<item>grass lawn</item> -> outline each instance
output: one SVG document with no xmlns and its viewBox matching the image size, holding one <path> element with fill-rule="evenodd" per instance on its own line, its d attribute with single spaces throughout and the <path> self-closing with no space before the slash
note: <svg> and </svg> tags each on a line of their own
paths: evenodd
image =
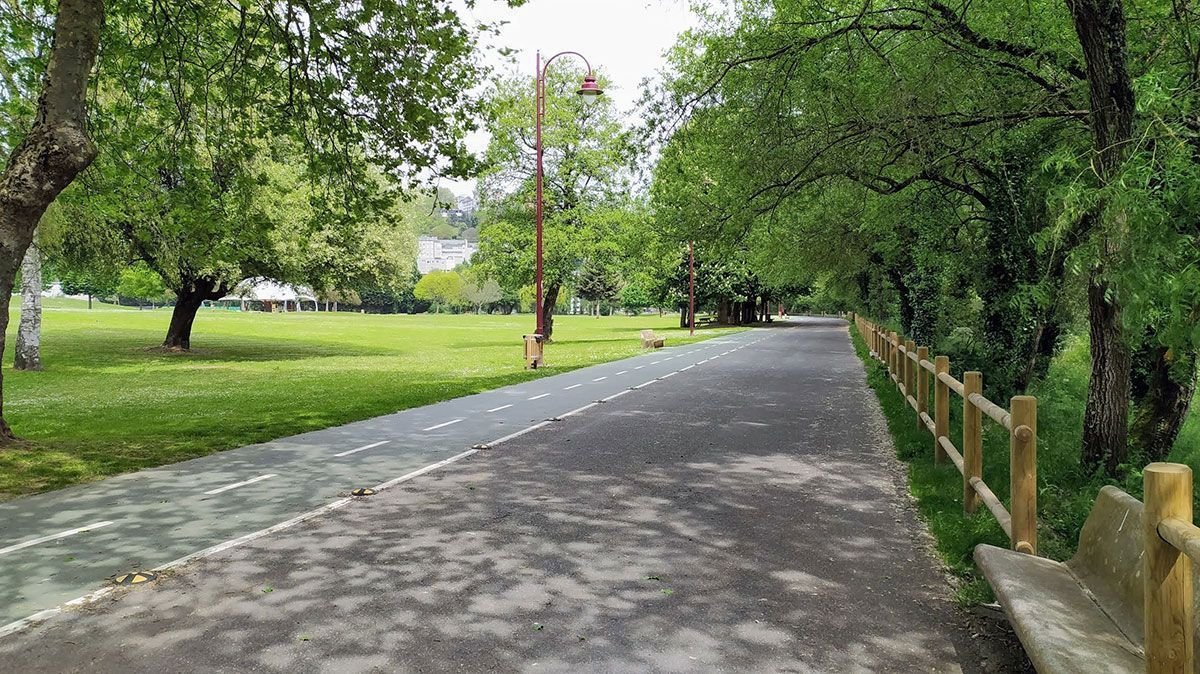
<svg viewBox="0 0 1200 674">
<path fill-rule="evenodd" d="M 0 452 L 0 500 L 199 456 L 204 454 L 376 416 L 633 355 L 640 351 L 639 330 L 650 328 L 665 335 L 670 346 L 734 331 L 708 328 L 692 338 L 678 328 L 678 316 L 603 317 L 564 316 L 555 318 L 555 343 L 546 347 L 548 366 L 535 372 L 524 370 L 522 335 L 532 329 L 533 315 L 367 315 L 347 313 L 274 314 L 203 310 L 196 322 L 190 354 L 158 351 L 171 310 L 140 311 L 70 300 L 47 300 L 44 311 L 42 355 L 46 371 L 33 373 L 11 371 L 12 351 L 4 354 L 5 413 L 25 445 Z"/>
<path fill-rule="evenodd" d="M 1074 553 L 1080 529 L 1100 488 L 1111 483 L 1140 499 L 1142 495 L 1141 469 L 1131 468 L 1119 480 L 1087 475 L 1078 466 L 1090 365 L 1087 340 L 1076 338 L 1070 340 L 1055 359 L 1045 379 L 1034 384 L 1028 393 L 1038 398 L 1038 473 L 1039 555 L 1063 561 Z M 992 600 L 991 590 L 973 565 L 973 549 L 979 542 L 1008 547 L 1007 537 L 983 505 L 972 518 L 965 517 L 962 508 L 962 477 L 951 463 L 934 466 L 932 437 L 923 429 L 918 429 L 914 413 L 900 395 L 882 363 L 869 358 L 864 341 L 853 331 L 856 349 L 866 364 L 869 381 L 879 400 L 901 459 L 908 463 L 910 488 L 935 538 L 938 551 L 950 570 L 962 580 L 958 590 L 959 601 L 968 604 Z M 1009 433 L 984 417 L 983 478 L 1006 506 L 1009 502 Z M 1189 465 L 1200 473 L 1200 411 L 1195 404 L 1168 460 Z M 952 395 L 950 436 L 961 449 L 961 399 Z M 993 400 L 1007 408 L 1007 401 Z M 1135 460 L 1134 467 L 1145 463 Z"/>
</svg>

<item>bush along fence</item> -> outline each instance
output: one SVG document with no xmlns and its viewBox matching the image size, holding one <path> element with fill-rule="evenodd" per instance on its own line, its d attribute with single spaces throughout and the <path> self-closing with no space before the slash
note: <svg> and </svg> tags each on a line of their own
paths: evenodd
<svg viewBox="0 0 1200 674">
<path fill-rule="evenodd" d="M 1065 563 L 1037 557 L 1037 400 L 1031 396 L 1013 396 L 1007 410 L 984 397 L 982 374 L 966 371 L 961 382 L 951 375 L 949 359 L 942 355 L 931 358 L 928 349 L 859 316 L 850 315 L 874 358 L 885 364 L 891 378 L 915 412 L 919 425 L 932 433 L 934 461 L 951 460 L 963 476 L 964 510 L 970 515 L 982 501 L 1008 535 L 1011 551 L 981 544 L 974 555 L 1038 672 L 1137 672 L 1197 674 L 1196 606 L 1200 582 L 1193 576 L 1200 560 L 1200 527 L 1194 526 L 1192 469 L 1182 464 L 1152 463 L 1144 469 L 1144 504 L 1114 487 L 1103 487 L 1081 532 L 1077 554 Z M 987 415 L 1010 434 L 1010 513 L 982 479 L 982 416 Z M 951 392 L 961 398 L 963 406 L 962 452 L 949 439 Z M 932 382 L 933 412 L 928 409 Z"/>
<path fill-rule="evenodd" d="M 856 315 L 856 326 L 868 345 L 872 356 L 886 364 L 890 376 L 916 415 L 918 425 L 931 433 L 934 462 L 952 461 L 963 477 L 963 506 L 966 514 L 974 514 L 981 502 L 995 518 L 1009 538 L 1012 549 L 1029 554 L 1037 553 L 1037 400 L 1031 396 L 1014 396 L 1007 410 L 984 397 L 982 373 L 973 371 L 964 373 L 962 382 L 952 376 L 948 356 L 935 356 L 931 361 L 928 347 L 921 346 Z M 982 477 L 982 418 L 984 414 L 1009 431 L 1011 456 L 1010 513 Z M 961 451 L 949 437 L 951 392 L 961 398 L 963 407 Z M 933 411 L 929 409 L 931 383 L 933 395 Z"/>
</svg>

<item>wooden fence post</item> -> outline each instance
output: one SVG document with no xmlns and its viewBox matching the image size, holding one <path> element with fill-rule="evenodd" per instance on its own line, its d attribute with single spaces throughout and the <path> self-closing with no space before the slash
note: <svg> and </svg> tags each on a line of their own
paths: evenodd
<svg viewBox="0 0 1200 674">
<path fill-rule="evenodd" d="M 922 414 L 928 414 L 929 381 L 928 372 L 925 368 L 921 366 L 921 361 L 928 360 L 929 352 L 928 347 L 920 346 L 917 349 L 916 375 L 917 379 L 916 391 L 917 405 L 917 417 L 918 429 L 927 430 Z"/>
<path fill-rule="evenodd" d="M 915 396 L 913 383 L 915 378 L 913 368 L 913 363 L 911 356 L 915 349 L 915 343 L 909 339 L 905 339 L 905 356 L 904 360 L 905 370 L 905 396 Z"/>
<path fill-rule="evenodd" d="M 899 340 L 896 332 L 892 331 L 890 335 L 889 352 L 891 364 L 891 373 L 897 377 L 897 384 L 899 380 L 899 362 L 898 358 L 899 352 L 898 348 Z"/>
<path fill-rule="evenodd" d="M 962 449 L 964 462 L 963 470 L 964 510 L 967 514 L 973 514 L 978 506 L 978 497 L 971 482 L 971 478 L 982 477 L 981 410 L 969 400 L 972 393 L 982 393 L 982 373 L 975 371 L 964 373 L 963 390 L 963 445 Z"/>
<path fill-rule="evenodd" d="M 1012 431 L 1010 435 L 1010 496 L 1011 500 L 1012 548 L 1020 552 L 1037 555 L 1037 399 L 1032 396 L 1014 396 L 1010 402 Z"/>
<path fill-rule="evenodd" d="M 1190 674 L 1193 670 L 1193 597 L 1191 559 L 1161 538 L 1158 532 L 1159 522 L 1170 517 L 1192 523 L 1192 474 L 1190 468 L 1181 464 L 1153 463 L 1144 469 L 1144 608 L 1146 672 L 1150 674 Z"/>
<path fill-rule="evenodd" d="M 935 410 L 934 457 L 935 463 L 943 463 L 948 457 L 938 439 L 943 436 L 948 437 L 949 429 L 949 387 L 935 375 L 934 384 Z M 948 356 L 937 356 L 934 363 L 936 374 L 949 373 L 950 369 Z"/>
</svg>

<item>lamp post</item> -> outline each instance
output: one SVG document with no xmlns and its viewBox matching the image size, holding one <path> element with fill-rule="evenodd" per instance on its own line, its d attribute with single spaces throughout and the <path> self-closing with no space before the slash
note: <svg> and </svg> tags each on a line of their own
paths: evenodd
<svg viewBox="0 0 1200 674">
<path fill-rule="evenodd" d="M 694 262 L 694 241 L 689 240 L 689 321 L 690 335 L 694 337 L 695 331 L 695 285 Z"/>
<path fill-rule="evenodd" d="M 556 54 L 543 62 L 540 50 L 537 54 L 536 105 L 536 208 L 536 331 L 539 341 L 544 335 L 543 255 L 543 122 L 546 110 L 546 74 L 550 63 L 561 56 L 570 55 L 579 57 L 587 67 L 587 73 L 577 93 L 588 103 L 592 103 L 603 94 L 603 90 L 598 86 L 594 72 L 588 60 L 577 52 L 566 51 Z"/>
</svg>

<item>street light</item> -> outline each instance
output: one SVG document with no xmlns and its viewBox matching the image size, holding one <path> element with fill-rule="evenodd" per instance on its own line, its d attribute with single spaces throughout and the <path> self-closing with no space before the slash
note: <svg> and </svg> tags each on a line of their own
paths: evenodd
<svg viewBox="0 0 1200 674">
<path fill-rule="evenodd" d="M 694 240 L 689 240 L 689 335 L 694 337 L 695 331 L 695 283 L 694 260 Z"/>
<path fill-rule="evenodd" d="M 561 56 L 572 55 L 581 59 L 587 67 L 587 73 L 577 93 L 582 97 L 585 103 L 594 104 L 604 92 L 598 84 L 593 70 L 587 59 L 577 52 L 569 51 L 559 52 L 543 63 L 540 50 L 537 54 L 536 73 L 536 169 L 536 315 L 536 334 L 532 336 L 536 344 L 536 355 L 532 355 L 527 336 L 526 356 L 529 368 L 535 368 L 541 365 L 542 355 L 542 343 L 544 332 L 543 251 L 543 147 L 542 129 L 546 108 L 546 75 L 550 63 Z"/>
</svg>

